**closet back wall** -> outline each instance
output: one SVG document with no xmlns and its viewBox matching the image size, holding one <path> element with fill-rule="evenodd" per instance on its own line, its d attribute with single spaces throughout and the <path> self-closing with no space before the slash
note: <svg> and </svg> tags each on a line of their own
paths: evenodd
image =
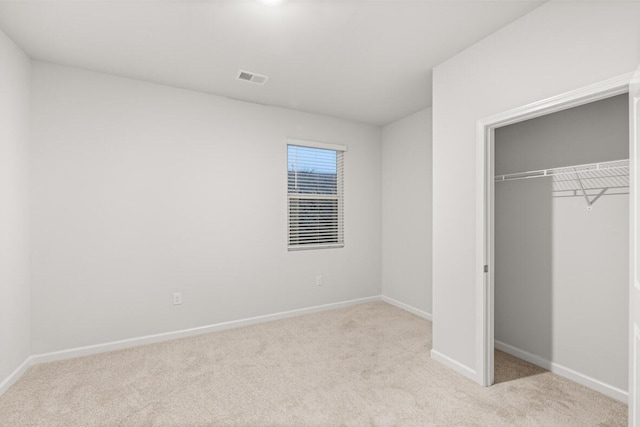
<svg viewBox="0 0 640 427">
<path fill-rule="evenodd" d="M 499 341 L 623 390 L 627 390 L 628 271 L 629 245 L 628 194 L 604 196 L 596 200 L 591 211 L 587 211 L 585 201 L 581 194 L 576 197 L 553 197 L 550 177 L 496 183 L 495 210 L 495 340 Z M 498 129 L 495 135 L 496 174 L 502 174 L 622 159 L 628 158 L 628 98 L 627 94 Z"/>
<path fill-rule="evenodd" d="M 32 217 L 33 354 L 176 330 L 375 295 L 381 293 L 381 208 L 381 151 L 380 128 L 316 115 L 236 101 L 217 96 L 36 62 L 33 83 L 33 140 L 31 153 Z M 290 252 L 286 248 L 286 136 L 348 145 L 345 161 L 345 248 Z M 182 292 L 182 305 L 172 306 L 172 292 Z M 317 274 L 323 274 L 323 286 L 314 285 Z"/>
</svg>

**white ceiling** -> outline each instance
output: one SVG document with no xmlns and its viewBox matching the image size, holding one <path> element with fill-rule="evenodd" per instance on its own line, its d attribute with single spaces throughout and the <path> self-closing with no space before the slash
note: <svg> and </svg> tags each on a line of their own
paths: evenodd
<svg viewBox="0 0 640 427">
<path fill-rule="evenodd" d="M 50 1 L 7 1 L 0 3 L 0 28 L 33 58 L 41 60 L 240 99 L 380 125 L 394 121 L 431 104 L 431 69 L 437 64 L 542 4 L 538 1 L 309 1 L 291 0 L 279 6 L 268 6 L 256 1 Z M 270 76 L 265 87 L 235 80 L 239 68 Z"/>
</svg>

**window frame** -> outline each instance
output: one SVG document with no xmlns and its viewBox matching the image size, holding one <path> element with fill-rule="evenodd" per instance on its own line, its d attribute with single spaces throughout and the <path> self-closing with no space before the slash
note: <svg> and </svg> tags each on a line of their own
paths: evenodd
<svg viewBox="0 0 640 427">
<path fill-rule="evenodd" d="M 286 236 L 287 251 L 299 251 L 320 249 L 341 248 L 345 247 L 344 226 L 344 173 L 345 154 L 348 150 L 348 147 L 344 145 L 319 142 L 292 138 L 287 138 L 285 147 L 287 163 L 286 168 L 286 201 L 287 205 L 286 212 L 287 231 Z M 288 156 L 289 146 L 295 146 L 335 151 L 337 156 L 342 155 L 342 169 L 336 163 L 336 182 L 337 188 L 336 195 L 321 195 L 289 193 L 289 158 Z M 337 219 L 338 229 L 337 233 L 339 242 L 333 243 L 297 244 L 291 245 L 291 199 L 322 200 L 336 200 L 338 208 Z"/>
</svg>

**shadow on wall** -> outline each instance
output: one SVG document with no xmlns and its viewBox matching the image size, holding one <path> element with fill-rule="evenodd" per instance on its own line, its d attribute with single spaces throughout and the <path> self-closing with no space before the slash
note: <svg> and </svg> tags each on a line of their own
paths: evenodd
<svg viewBox="0 0 640 427">
<path fill-rule="evenodd" d="M 552 183 L 551 178 L 537 178 L 496 183 L 495 203 L 495 340 L 536 355 L 547 360 L 552 360 L 553 352 L 552 332 L 553 328 L 552 274 L 553 270 L 553 250 Z M 504 368 L 496 358 L 495 367 L 495 379 L 503 378 L 518 379 L 510 375 L 506 376 L 500 371 Z M 521 372 L 528 377 L 528 370 L 519 370 L 513 372 Z"/>
<path fill-rule="evenodd" d="M 628 227 L 628 188 L 623 185 L 618 188 L 593 185 L 586 191 L 591 210 L 582 192 L 549 177 L 496 182 L 495 201 L 495 337 L 497 345 L 502 343 L 535 356 L 548 362 L 553 362 L 622 389 L 626 388 L 626 326 L 627 308 L 626 304 Z M 510 381 L 540 373 L 540 367 L 526 368 L 496 352 L 495 367 L 495 383 Z"/>
</svg>

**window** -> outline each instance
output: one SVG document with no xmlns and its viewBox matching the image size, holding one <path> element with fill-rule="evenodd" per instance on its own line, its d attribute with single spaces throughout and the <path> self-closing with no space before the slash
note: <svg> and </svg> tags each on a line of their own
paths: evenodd
<svg viewBox="0 0 640 427">
<path fill-rule="evenodd" d="M 316 143 L 304 141 L 289 140 L 287 148 L 288 164 L 288 250 L 340 247 L 344 247 L 343 214 L 343 159 L 346 147 L 337 145 Z"/>
</svg>

